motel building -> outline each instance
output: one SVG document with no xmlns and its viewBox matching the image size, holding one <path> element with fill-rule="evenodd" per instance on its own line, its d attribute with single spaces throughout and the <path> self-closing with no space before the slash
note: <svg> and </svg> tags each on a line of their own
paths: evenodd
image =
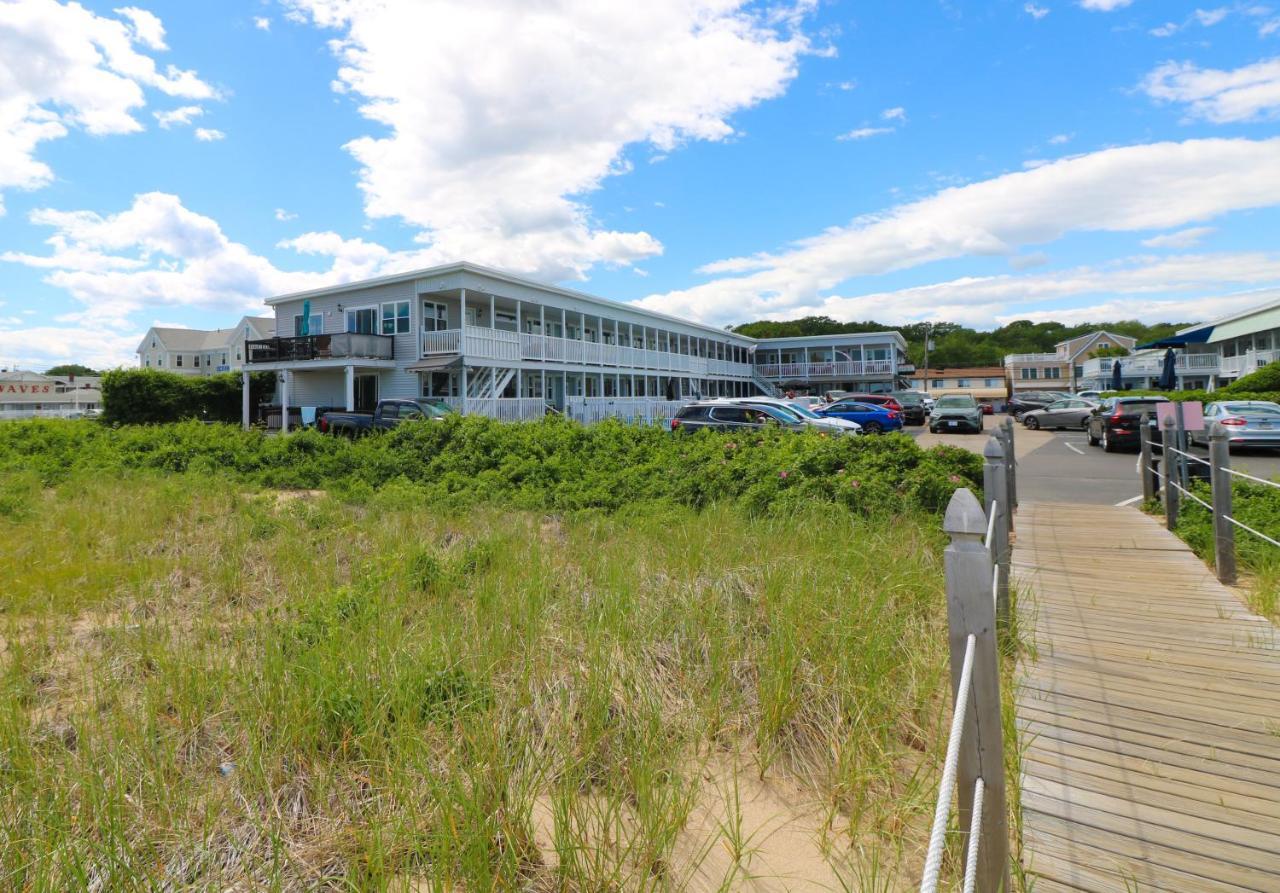
<svg viewBox="0 0 1280 893">
<path fill-rule="evenodd" d="M 1 370 L 0 375 L 0 420 L 11 420 L 37 418 L 73 418 L 96 413 L 101 405 L 100 379 L 96 377 L 50 376 L 31 371 L 13 370 Z"/>
<path fill-rule="evenodd" d="M 276 371 L 278 408 L 284 426 L 310 421 L 323 409 L 371 410 L 381 398 L 440 398 L 461 411 L 509 420 L 538 418 L 553 410 L 588 423 L 611 416 L 647 422 L 669 418 L 679 406 L 693 399 L 781 393 L 780 387 L 890 391 L 904 369 L 906 342 L 895 332 L 794 339 L 762 340 L 467 263 L 457 263 L 398 275 L 275 297 L 266 302 L 275 312 L 275 337 L 248 341 L 243 379 L 245 425 L 250 421 L 249 371 Z"/>
</svg>

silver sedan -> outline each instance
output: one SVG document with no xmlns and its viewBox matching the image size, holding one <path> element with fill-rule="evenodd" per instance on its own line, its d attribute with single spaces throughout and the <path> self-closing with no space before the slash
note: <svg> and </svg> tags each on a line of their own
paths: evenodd
<svg viewBox="0 0 1280 893">
<path fill-rule="evenodd" d="M 1089 400 L 1076 397 L 1053 402 L 1041 409 L 1028 411 L 1021 417 L 1025 426 L 1030 429 L 1047 428 L 1074 428 L 1083 429 L 1098 403 Z"/>
<path fill-rule="evenodd" d="M 1268 401 L 1221 401 L 1207 404 L 1204 410 L 1205 430 L 1189 432 L 1193 443 L 1207 443 L 1207 436 L 1214 423 L 1221 423 L 1228 436 L 1229 446 L 1280 447 L 1280 404 Z"/>
</svg>

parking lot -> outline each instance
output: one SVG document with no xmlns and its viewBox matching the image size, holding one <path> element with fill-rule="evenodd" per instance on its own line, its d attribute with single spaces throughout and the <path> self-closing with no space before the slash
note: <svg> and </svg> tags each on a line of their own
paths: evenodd
<svg viewBox="0 0 1280 893">
<path fill-rule="evenodd" d="M 1031 431 L 1018 424 L 1015 435 L 1019 465 L 1019 500 L 1070 502 L 1114 505 L 1140 499 L 1141 481 L 1137 472 L 1138 457 L 1135 452 L 1106 453 L 1099 447 L 1090 447 L 1083 431 Z M 1255 450 L 1247 452 L 1232 452 L 1232 466 L 1257 476 L 1267 478 L 1280 477 L 1280 452 Z M 926 428 L 907 428 L 922 446 L 947 443 L 981 453 L 988 438 L 971 435 L 930 434 Z M 988 435 L 1004 421 L 1005 415 L 987 416 Z M 1207 456 L 1205 448 L 1193 448 L 1190 452 Z"/>
</svg>

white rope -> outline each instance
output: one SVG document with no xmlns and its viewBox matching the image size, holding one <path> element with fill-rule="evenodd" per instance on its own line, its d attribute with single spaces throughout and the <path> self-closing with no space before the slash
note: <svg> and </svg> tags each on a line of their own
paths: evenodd
<svg viewBox="0 0 1280 893">
<path fill-rule="evenodd" d="M 975 780 L 972 808 L 971 822 L 967 847 L 966 863 L 964 876 L 963 893 L 975 893 L 979 852 L 981 837 L 984 785 L 983 779 L 980 777 Z"/>
<path fill-rule="evenodd" d="M 1222 469 L 1230 474 L 1245 478 L 1268 486 L 1280 488 L 1280 483 L 1273 481 L 1260 478 L 1254 476 L 1238 470 L 1227 467 Z"/>
<path fill-rule="evenodd" d="M 920 891 L 924 893 L 935 893 L 941 867 L 944 839 L 955 783 L 962 735 L 967 705 L 976 645 L 975 634 L 968 634 L 961 676 L 957 689 L 946 757 L 943 770 Z"/>
<path fill-rule="evenodd" d="M 1169 483 L 1176 489 L 1186 496 L 1212 512 L 1213 512 L 1213 507 L 1208 503 L 1193 494 L 1174 481 L 1170 480 Z"/>
<path fill-rule="evenodd" d="M 990 552 L 994 547 L 994 531 L 998 510 L 999 504 L 997 500 L 993 500 L 990 507 L 989 512 L 988 524 L 984 544 Z"/>
<path fill-rule="evenodd" d="M 1165 451 L 1177 454 L 1207 466 L 1211 464 L 1209 461 L 1203 458 L 1175 448 L 1173 447 L 1164 447 Z"/>
<path fill-rule="evenodd" d="M 998 562 L 993 568 L 992 590 L 993 606 L 998 607 L 999 577 L 1000 569 Z"/>
<path fill-rule="evenodd" d="M 1274 545 L 1280 548 L 1280 542 L 1248 526 L 1228 515 L 1222 517 L 1233 525 L 1237 526 Z"/>
</svg>

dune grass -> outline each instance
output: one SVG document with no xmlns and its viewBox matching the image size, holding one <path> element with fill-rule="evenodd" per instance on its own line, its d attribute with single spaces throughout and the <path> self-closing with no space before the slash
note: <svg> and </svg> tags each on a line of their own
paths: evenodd
<svg viewBox="0 0 1280 893">
<path fill-rule="evenodd" d="M 0 883 L 4 889 L 422 889 L 515 890 L 730 889 L 750 872 L 753 847 L 733 806 L 739 781 L 785 778 L 802 791 L 833 878 L 846 890 L 895 889 L 919 869 L 919 847 L 931 812 L 948 706 L 939 524 L 935 515 L 855 516 L 827 505 L 772 518 L 716 505 L 701 511 L 664 507 L 562 516 L 495 509 L 427 510 L 390 491 L 356 505 L 321 494 L 257 493 L 218 478 L 141 473 L 116 477 L 73 475 L 51 489 L 24 475 L 8 475 L 0 488 L 0 533 L 10 549 L 0 610 Z M 713 834 L 695 838 L 688 827 L 714 784 L 723 784 Z"/>
</svg>

